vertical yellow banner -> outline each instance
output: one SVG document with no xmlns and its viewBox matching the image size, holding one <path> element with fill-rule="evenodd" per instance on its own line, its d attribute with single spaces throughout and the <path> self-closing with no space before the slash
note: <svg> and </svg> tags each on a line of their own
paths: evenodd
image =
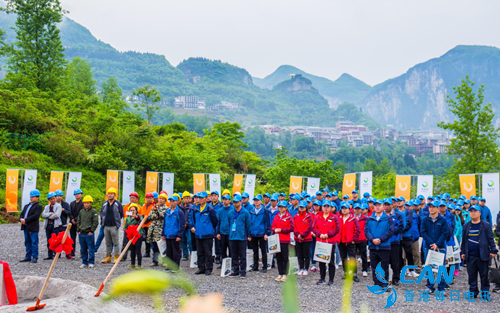
<svg viewBox="0 0 500 313">
<path fill-rule="evenodd" d="M 290 194 L 295 193 L 301 193 L 302 189 L 302 181 L 303 177 L 297 176 L 290 176 L 290 187 L 289 192 Z"/>
<path fill-rule="evenodd" d="M 344 195 L 348 195 L 351 199 L 352 195 L 352 191 L 356 189 L 356 173 L 350 173 L 344 175 L 343 187 L 342 188 L 342 196 Z"/>
<path fill-rule="evenodd" d="M 63 190 L 63 184 L 64 172 L 58 171 L 51 171 L 50 179 L 49 192 L 54 192 L 54 191 L 59 189 Z"/>
<path fill-rule="evenodd" d="M 411 176 L 409 175 L 396 175 L 395 197 L 403 197 L 406 199 L 410 199 L 411 197 Z"/>
<path fill-rule="evenodd" d="M 107 170 L 106 183 L 106 193 L 109 188 L 115 188 L 117 191 L 116 199 L 118 199 L 119 183 L 119 171 L 117 170 Z"/>
<path fill-rule="evenodd" d="M 468 199 L 470 199 L 470 196 L 475 195 L 476 195 L 476 178 L 475 174 L 462 174 L 458 176 L 460 181 L 461 194 L 463 195 Z"/>
<path fill-rule="evenodd" d="M 197 193 L 206 190 L 205 175 L 204 173 L 199 173 L 197 174 L 193 174 L 193 193 Z"/>
<path fill-rule="evenodd" d="M 157 172 L 147 172 L 146 181 L 146 193 L 151 192 L 158 192 L 158 181 L 159 173 Z M 167 195 L 170 196 L 172 195 Z"/>
<path fill-rule="evenodd" d="M 6 212 L 18 212 L 18 192 L 19 186 L 18 182 L 19 178 L 19 169 L 7 169 L 6 178 L 6 191 L 5 195 L 6 203 Z"/>
<path fill-rule="evenodd" d="M 235 192 L 239 192 L 241 193 L 242 186 L 243 182 L 243 174 L 236 174 L 234 175 L 233 188 L 233 194 L 237 193 Z"/>
</svg>

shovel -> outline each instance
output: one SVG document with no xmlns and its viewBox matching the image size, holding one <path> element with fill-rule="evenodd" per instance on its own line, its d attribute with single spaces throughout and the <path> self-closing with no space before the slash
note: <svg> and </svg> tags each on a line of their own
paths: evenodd
<svg viewBox="0 0 500 313">
<path fill-rule="evenodd" d="M 35 306 L 29 307 L 28 307 L 27 311 L 34 311 L 42 309 L 47 305 L 45 304 L 40 304 L 41 300 L 43 296 L 49 280 L 52 273 L 59 257 L 61 253 L 62 252 L 57 252 L 50 268 L 41 291 L 37 299 Z M 68 235 L 70 229 L 72 225 L 70 222 L 67 227 L 61 243 L 62 244 L 64 244 Z"/>
</svg>

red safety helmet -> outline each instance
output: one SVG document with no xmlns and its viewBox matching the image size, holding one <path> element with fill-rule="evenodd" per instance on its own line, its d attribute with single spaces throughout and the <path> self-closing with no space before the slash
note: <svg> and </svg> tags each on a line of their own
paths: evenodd
<svg viewBox="0 0 500 313">
<path fill-rule="evenodd" d="M 168 196 L 168 193 L 164 190 L 160 192 L 160 196 L 162 194 L 164 194 Z"/>
<path fill-rule="evenodd" d="M 139 199 L 140 198 L 137 192 L 133 191 L 135 192 L 130 193 L 129 197 L 134 196 L 138 198 Z"/>
<path fill-rule="evenodd" d="M 154 198 L 154 196 L 152 192 L 147 192 L 149 193 L 146 193 L 145 197 L 148 198 Z"/>
</svg>

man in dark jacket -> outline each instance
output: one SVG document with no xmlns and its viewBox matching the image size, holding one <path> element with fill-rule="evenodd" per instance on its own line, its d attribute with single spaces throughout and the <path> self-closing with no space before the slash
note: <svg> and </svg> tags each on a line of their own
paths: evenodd
<svg viewBox="0 0 500 313">
<path fill-rule="evenodd" d="M 400 264 L 401 254 L 401 248 L 400 243 L 402 235 L 404 230 L 406 217 L 405 217 L 403 212 L 401 212 L 394 208 L 396 205 L 389 197 L 384 200 L 384 209 L 387 216 L 393 220 L 394 230 L 393 235 L 390 240 L 391 249 L 390 256 L 390 263 L 393 273 L 392 285 L 397 286 L 399 285 L 401 268 Z"/>
<path fill-rule="evenodd" d="M 76 189 L 74 192 L 75 200 L 70 203 L 70 207 L 72 228 L 70 230 L 70 235 L 73 240 L 73 249 L 71 253 L 71 256 L 75 256 L 76 245 L 77 231 L 77 224 L 78 218 L 80 211 L 84 208 L 83 203 L 81 200 L 83 195 L 83 191 L 80 189 Z"/>
<path fill-rule="evenodd" d="M 198 271 L 194 274 L 198 275 L 202 274 L 211 275 L 213 268 L 213 264 L 212 251 L 214 243 L 214 238 L 216 234 L 217 218 L 215 211 L 207 201 L 207 197 L 208 195 L 206 191 L 199 192 L 199 206 L 194 207 L 191 212 L 190 223 L 191 232 L 194 233 L 196 240 L 198 263 Z"/>
<path fill-rule="evenodd" d="M 463 234 L 461 248 L 461 257 L 467 262 L 467 271 L 469 279 L 469 291 L 473 293 L 476 299 L 479 293 L 477 277 L 479 273 L 481 280 L 481 291 L 482 295 L 488 295 L 490 287 L 488 276 L 489 272 L 489 265 L 490 257 L 496 257 L 497 250 L 491 225 L 487 222 L 481 219 L 482 210 L 478 205 L 474 205 L 469 210 L 471 221 L 465 224 L 463 228 Z M 491 301 L 489 295 L 481 300 Z"/>
<path fill-rule="evenodd" d="M 179 205 L 179 208 L 183 211 L 186 221 L 185 229 L 183 235 L 181 242 L 182 248 L 182 260 L 186 261 L 189 259 L 190 253 L 194 250 L 192 244 L 191 238 L 191 234 L 188 228 L 188 224 L 187 222 L 191 208 L 192 208 L 191 201 L 191 194 L 185 190 L 182 196 L 182 201 Z"/>
<path fill-rule="evenodd" d="M 39 231 L 39 219 L 43 209 L 39 202 L 40 193 L 37 189 L 30 191 L 30 203 L 25 206 L 22 211 L 19 219 L 22 225 L 20 230 L 24 231 L 26 254 L 24 259 L 19 262 L 26 262 L 37 263 L 38 257 L 38 247 L 39 239 L 38 235 Z"/>
<path fill-rule="evenodd" d="M 429 215 L 423 218 L 421 226 L 421 235 L 424 241 L 423 244 L 425 255 L 426 259 L 429 249 L 445 254 L 446 252 L 446 241 L 449 235 L 450 228 L 445 218 L 439 214 L 439 201 L 433 201 L 428 204 L 429 210 Z M 444 291 L 446 287 L 446 283 L 444 277 L 438 277 L 439 280 L 438 291 Z M 427 279 L 427 286 L 433 295 L 435 291 L 435 286 Z"/>
</svg>

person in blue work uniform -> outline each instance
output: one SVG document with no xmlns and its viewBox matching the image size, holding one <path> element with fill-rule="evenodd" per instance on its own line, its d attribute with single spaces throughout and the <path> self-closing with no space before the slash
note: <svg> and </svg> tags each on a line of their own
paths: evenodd
<svg viewBox="0 0 500 313">
<path fill-rule="evenodd" d="M 270 201 L 271 195 L 269 193 L 265 193 L 263 196 L 263 205 L 265 209 L 269 209 L 269 208 L 271 205 Z"/>
<path fill-rule="evenodd" d="M 233 206 L 231 203 L 231 198 L 229 194 L 222 195 L 222 201 L 223 205 L 217 213 L 218 224 L 217 225 L 217 239 L 220 240 L 221 246 L 221 259 L 227 258 L 230 254 L 229 238 L 230 230 L 230 224 L 228 219 L 228 215 L 231 210 L 235 208 Z M 219 265 L 218 269 L 221 267 Z"/>
<path fill-rule="evenodd" d="M 298 212 L 299 208 L 300 196 L 296 194 L 292 196 L 291 197 L 291 205 L 288 206 L 288 212 L 293 218 Z"/>
<path fill-rule="evenodd" d="M 199 204 L 192 209 L 189 220 L 190 220 L 190 228 L 196 239 L 197 254 L 198 262 L 198 271 L 194 274 L 199 275 L 204 274 L 208 276 L 213 272 L 213 261 L 212 256 L 213 240 L 216 234 L 217 220 L 217 215 L 215 211 L 209 203 L 207 203 L 207 197 L 208 195 L 206 191 L 203 191 L 198 194 L 199 200 Z"/>
<path fill-rule="evenodd" d="M 493 225 L 493 221 L 491 211 L 486 205 L 486 199 L 482 197 L 481 196 L 478 200 L 479 207 L 481 211 L 481 220 L 488 222 L 491 225 Z"/>
<path fill-rule="evenodd" d="M 334 202 L 336 206 L 338 209 L 340 206 L 341 201 L 338 196 L 338 191 L 334 191 L 333 193 L 332 191 L 332 197 L 331 201 L 333 205 Z"/>
<path fill-rule="evenodd" d="M 379 280 L 376 274 L 376 269 L 380 262 L 380 264 L 385 273 L 385 281 L 389 281 L 389 264 L 391 249 L 390 239 L 392 238 L 394 230 L 393 219 L 388 216 L 385 211 L 381 200 L 376 200 L 374 203 L 374 212 L 367 218 L 365 226 L 365 233 L 370 252 L 370 263 L 372 271 L 373 283 L 383 288 L 387 287 L 388 283 L 385 283 Z M 386 290 L 390 291 L 390 287 Z"/>
<path fill-rule="evenodd" d="M 426 259 L 429 250 L 433 250 L 441 253 L 446 254 L 446 241 L 449 236 L 450 228 L 445 218 L 439 212 L 439 206 L 440 204 L 437 200 L 432 202 L 428 203 L 429 215 L 423 218 L 421 225 L 421 235 L 423 239 L 423 246 L 425 257 Z M 438 285 L 438 291 L 444 291 L 446 287 L 446 282 L 442 276 Z M 433 284 L 427 279 L 427 287 L 432 294 L 436 291 L 435 284 Z"/>
<path fill-rule="evenodd" d="M 184 213 L 186 219 L 186 223 L 185 228 L 181 242 L 182 250 L 182 260 L 186 262 L 189 258 L 190 254 L 193 249 L 191 242 L 191 233 L 188 227 L 188 218 L 192 207 L 191 200 L 191 195 L 188 191 L 184 191 L 182 195 L 181 203 L 179 203 L 179 207 Z"/>
<path fill-rule="evenodd" d="M 250 202 L 249 196 L 250 197 L 248 193 L 245 192 L 241 194 L 242 203 L 242 207 L 248 211 L 253 208 L 253 206 Z"/>
<path fill-rule="evenodd" d="M 359 198 L 359 194 L 357 190 L 353 190 L 352 193 L 352 198 L 353 204 L 356 203 L 360 204 L 361 206 L 361 202 Z"/>
<path fill-rule="evenodd" d="M 178 266 L 175 268 L 171 268 L 168 270 L 177 271 L 180 265 L 181 253 L 181 249 L 180 245 L 184 232 L 186 222 L 183 210 L 178 207 L 181 199 L 176 195 L 174 195 L 168 199 L 170 202 L 170 208 L 165 211 L 164 222 L 162 236 L 166 241 L 166 256 L 174 262 Z"/>
<path fill-rule="evenodd" d="M 270 217 L 268 212 L 262 203 L 262 195 L 258 195 L 253 198 L 254 203 L 254 207 L 249 211 L 251 219 L 250 235 L 251 239 L 250 241 L 254 254 L 253 258 L 254 262 L 253 264 L 252 271 L 259 271 L 259 246 L 262 256 L 262 265 L 263 263 L 262 273 L 267 273 L 267 258 L 266 245 L 267 239 L 270 234 Z"/>
<path fill-rule="evenodd" d="M 400 243 L 405 224 L 404 223 L 404 218 L 401 212 L 394 208 L 393 202 L 391 198 L 388 198 L 383 201 L 384 205 L 384 209 L 388 217 L 393 220 L 393 226 L 394 228 L 393 235 L 390 239 L 391 250 L 390 255 L 390 263 L 393 273 L 392 286 L 399 286 L 401 268 L 400 265 L 400 258 L 401 252 Z"/>
<path fill-rule="evenodd" d="M 251 222 L 250 213 L 242 207 L 242 197 L 236 194 L 233 198 L 233 209 L 230 210 L 227 216 L 227 219 L 230 226 L 229 243 L 231 252 L 232 264 L 232 273 L 228 276 L 233 277 L 239 277 L 243 280 L 246 276 L 246 256 L 247 240 L 251 240 L 250 234 Z"/>
<path fill-rule="evenodd" d="M 404 228 L 401 236 L 400 247 L 401 250 L 400 255 L 400 266 L 401 268 L 405 266 L 405 260 L 408 262 L 408 265 L 414 265 L 413 253 L 412 248 L 412 240 L 411 231 L 413 220 L 412 211 L 409 209 L 412 203 L 409 202 L 413 200 L 411 200 L 405 203 L 405 197 L 398 197 L 398 205 L 397 207 L 400 213 L 402 214 L 404 222 Z M 411 268 L 407 274 L 414 277 L 419 277 Z M 403 257 L 403 250 L 405 255 L 405 259 Z"/>
<path fill-rule="evenodd" d="M 212 191 L 210 195 L 211 205 L 216 212 L 217 213 L 222 206 L 223 205 L 219 200 L 219 192 L 217 191 Z M 219 239 L 215 238 L 215 254 L 216 252 L 215 263 L 217 264 L 221 264 L 221 244 Z"/>
</svg>

